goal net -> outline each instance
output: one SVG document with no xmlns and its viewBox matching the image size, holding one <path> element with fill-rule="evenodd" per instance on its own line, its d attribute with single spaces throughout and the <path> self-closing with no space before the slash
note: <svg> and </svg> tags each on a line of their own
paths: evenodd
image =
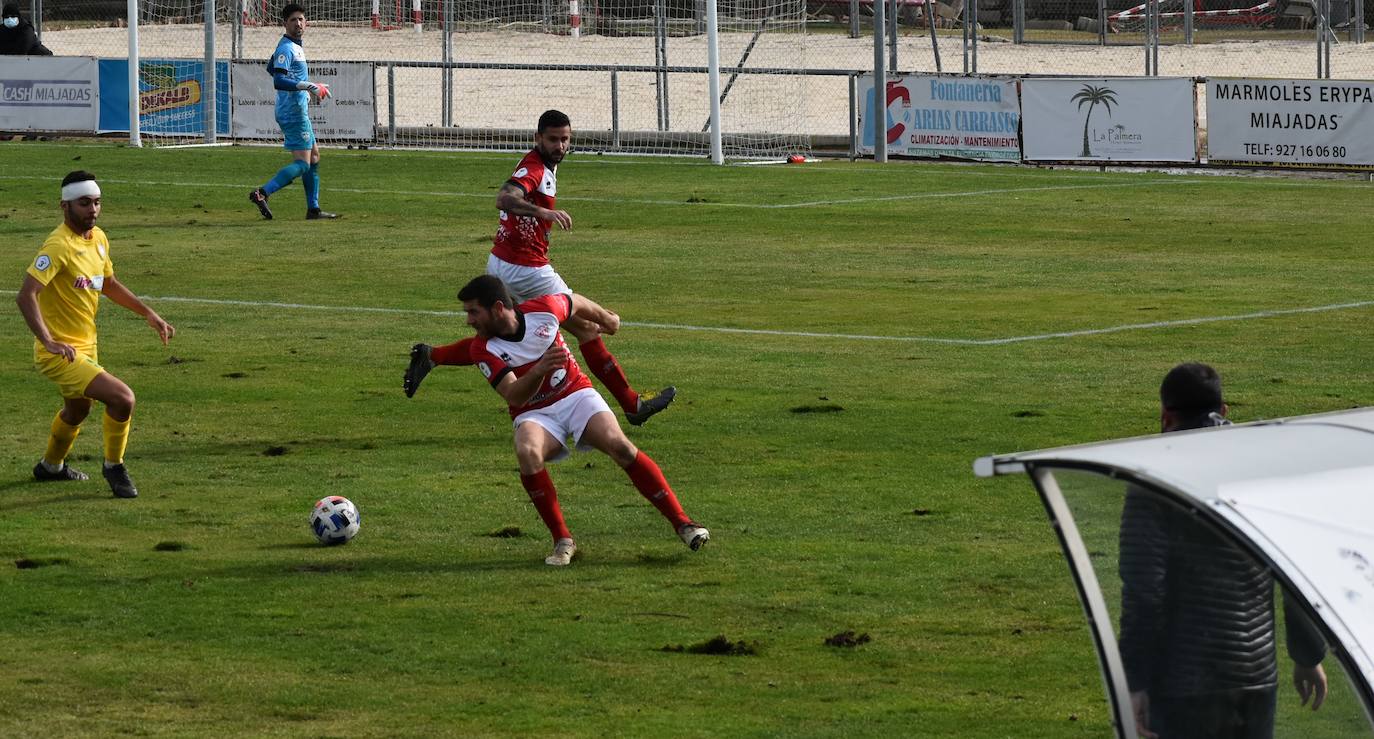
<svg viewBox="0 0 1374 739">
<path fill-rule="evenodd" d="M 710 150 L 706 129 L 709 113 L 705 3 L 700 0 L 515 0 L 399 1 L 335 0 L 311 7 L 305 41 L 309 59 L 376 61 L 376 109 L 384 143 L 413 146 L 517 149 L 529 146 L 531 129 L 543 109 L 557 108 L 571 115 L 577 148 L 662 154 L 704 154 Z M 795 72 L 767 71 L 805 68 L 805 0 L 726 0 L 718 7 L 721 64 L 722 128 L 729 156 L 769 156 L 807 147 L 806 122 L 799 114 L 805 98 L 805 78 Z M 274 18 L 259 6 L 250 8 L 243 32 L 243 57 L 265 58 L 281 34 Z"/>
<path fill-rule="evenodd" d="M 659 154 L 706 155 L 710 147 L 705 0 L 322 0 L 305 3 L 308 22 L 303 44 L 312 67 L 343 61 L 370 65 L 374 127 L 371 144 L 444 148 L 519 149 L 528 147 L 538 114 L 551 107 L 565 111 L 573 121 L 576 149 Z M 270 100 L 271 77 L 245 73 L 246 65 L 265 63 L 281 37 L 280 0 L 218 0 L 212 34 L 207 32 L 202 0 L 137 0 L 140 104 L 143 135 L 153 143 L 203 139 L 207 127 L 208 97 L 213 86 L 218 137 L 228 137 L 237 102 L 256 92 L 263 101 Z M 769 158 L 808 150 L 814 121 L 808 119 L 807 39 L 806 0 L 718 0 L 721 125 L 726 157 Z M 65 53 L 127 59 L 127 31 L 107 0 L 75 0 L 104 8 L 104 19 L 87 27 L 50 27 L 47 38 Z M 213 37 L 215 82 L 207 79 L 205 59 Z M 841 134 L 847 122 L 842 118 L 829 126 Z"/>
</svg>

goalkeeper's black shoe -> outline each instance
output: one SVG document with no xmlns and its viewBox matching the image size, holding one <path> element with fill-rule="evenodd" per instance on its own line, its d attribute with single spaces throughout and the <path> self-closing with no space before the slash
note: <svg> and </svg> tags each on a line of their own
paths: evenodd
<svg viewBox="0 0 1374 739">
<path fill-rule="evenodd" d="M 103 475 L 109 484 L 115 497 L 124 498 L 134 498 L 138 497 L 138 492 L 127 471 L 123 463 L 111 466 L 104 466 Z"/>
<path fill-rule="evenodd" d="M 420 343 L 412 347 L 409 365 L 403 377 L 403 389 L 407 397 L 413 397 L 423 379 L 436 365 L 431 358 L 432 347 L 426 344 Z"/>
<path fill-rule="evenodd" d="M 324 211 L 318 208 L 307 209 L 306 220 L 336 219 L 340 216 L 335 213 Z"/>
<path fill-rule="evenodd" d="M 44 482 L 49 481 L 83 481 L 89 479 L 88 475 L 72 468 L 64 462 L 63 466 L 57 471 L 49 471 L 41 461 L 34 467 L 33 474 L 35 480 Z"/>
<path fill-rule="evenodd" d="M 250 202 L 256 205 L 264 219 L 269 220 L 273 219 L 273 215 L 268 204 L 268 196 L 261 187 L 253 190 L 247 195 Z"/>
<path fill-rule="evenodd" d="M 630 425 L 640 426 L 652 416 L 667 408 L 675 398 L 676 390 L 673 385 L 656 392 L 652 391 L 640 394 L 637 412 L 625 414 Z"/>
</svg>

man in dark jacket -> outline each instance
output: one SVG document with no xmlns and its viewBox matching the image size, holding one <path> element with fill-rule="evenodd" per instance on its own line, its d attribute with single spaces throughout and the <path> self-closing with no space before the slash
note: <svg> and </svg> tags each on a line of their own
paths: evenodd
<svg viewBox="0 0 1374 739">
<path fill-rule="evenodd" d="M 0 49 L 0 55 L 12 55 L 51 56 L 52 52 L 40 43 L 33 25 L 21 17 L 17 3 L 5 3 L 0 14 Z"/>
<path fill-rule="evenodd" d="M 1179 737 L 1265 739 L 1273 736 L 1278 683 L 1275 637 L 1274 578 L 1266 566 L 1222 536 L 1197 513 L 1135 486 L 1127 490 L 1122 516 L 1119 569 L 1123 585 L 1119 645 L 1140 736 L 1173 739 Z M 1169 371 L 1161 386 L 1161 428 L 1164 433 L 1228 424 L 1219 375 L 1208 365 L 1188 362 Z M 1328 682 L 1320 664 L 1325 654 L 1325 642 L 1302 612 L 1285 597 L 1284 606 L 1288 653 L 1295 662 L 1293 680 L 1304 706 L 1310 698 L 1315 711 L 1324 701 Z"/>
</svg>

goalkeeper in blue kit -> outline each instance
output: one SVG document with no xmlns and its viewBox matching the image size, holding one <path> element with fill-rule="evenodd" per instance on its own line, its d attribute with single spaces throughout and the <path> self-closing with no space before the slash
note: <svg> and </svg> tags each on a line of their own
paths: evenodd
<svg viewBox="0 0 1374 739">
<path fill-rule="evenodd" d="M 310 81 L 302 41 L 307 22 L 304 9 L 296 3 L 289 3 L 281 11 L 284 34 L 267 66 L 277 92 L 275 118 L 284 136 L 284 148 L 291 152 L 293 161 L 279 171 L 265 184 L 249 193 L 249 199 L 266 219 L 272 219 L 273 215 L 268 203 L 270 196 L 300 177 L 306 194 L 308 220 L 337 218 L 338 214 L 322 211 L 319 205 L 319 149 L 309 116 L 308 105 L 330 96 L 329 86 Z"/>
</svg>

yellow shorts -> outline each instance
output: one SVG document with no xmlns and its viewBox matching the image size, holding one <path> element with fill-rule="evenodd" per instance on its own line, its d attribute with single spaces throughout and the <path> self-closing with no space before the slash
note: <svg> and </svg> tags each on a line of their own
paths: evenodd
<svg viewBox="0 0 1374 739">
<path fill-rule="evenodd" d="M 88 352 L 78 349 L 75 361 L 69 362 L 62 356 L 49 353 L 41 349 L 35 348 L 35 365 L 41 374 L 57 384 L 63 397 L 70 399 L 85 397 L 83 393 L 94 378 L 106 370 L 97 362 L 97 351 L 93 346 Z"/>
</svg>

